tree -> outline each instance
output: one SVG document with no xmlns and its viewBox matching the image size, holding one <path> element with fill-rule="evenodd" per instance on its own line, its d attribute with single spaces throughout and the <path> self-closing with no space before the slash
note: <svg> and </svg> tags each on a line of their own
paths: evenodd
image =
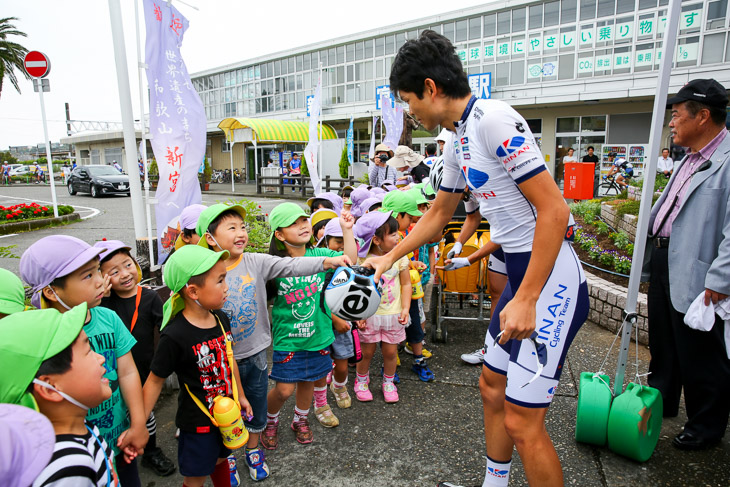
<svg viewBox="0 0 730 487">
<path fill-rule="evenodd" d="M 342 152 L 341 158 L 339 162 L 339 172 L 340 176 L 344 179 L 349 176 L 349 167 L 350 167 L 348 155 L 348 147 L 346 143 Z"/>
<path fill-rule="evenodd" d="M 2 94 L 3 82 L 6 76 L 19 94 L 21 92 L 15 70 L 17 68 L 22 73 L 25 78 L 30 79 L 25 71 L 23 63 L 24 58 L 28 51 L 25 47 L 17 43 L 8 40 L 8 36 L 18 36 L 27 37 L 26 33 L 17 30 L 11 22 L 19 19 L 14 17 L 0 18 L 0 95 Z"/>
<path fill-rule="evenodd" d="M 17 164 L 18 162 L 17 158 L 16 158 L 8 151 L 3 151 L 5 152 L 0 152 L 0 164 L 1 164 L 5 161 L 6 161 L 10 164 Z"/>
</svg>

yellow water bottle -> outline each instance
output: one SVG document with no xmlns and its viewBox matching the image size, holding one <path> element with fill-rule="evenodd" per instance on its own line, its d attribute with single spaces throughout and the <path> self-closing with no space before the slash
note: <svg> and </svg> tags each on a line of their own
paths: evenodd
<svg viewBox="0 0 730 487">
<path fill-rule="evenodd" d="M 420 299 L 424 297 L 424 292 L 423 287 L 421 281 L 420 273 L 414 269 L 409 270 L 412 287 L 412 294 L 411 299 Z"/>
<path fill-rule="evenodd" d="M 224 445 L 230 449 L 238 449 L 248 442 L 249 434 L 243 423 L 240 409 L 233 399 L 223 396 L 218 396 L 214 398 L 213 415 L 221 433 Z"/>
</svg>

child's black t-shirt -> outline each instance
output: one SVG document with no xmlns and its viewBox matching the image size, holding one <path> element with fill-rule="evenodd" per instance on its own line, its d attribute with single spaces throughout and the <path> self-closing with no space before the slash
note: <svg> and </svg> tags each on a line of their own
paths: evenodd
<svg viewBox="0 0 730 487">
<path fill-rule="evenodd" d="M 122 321 L 138 342 L 132 349 L 132 355 L 140 375 L 143 385 L 149 373 L 150 367 L 154 353 L 154 344 L 155 330 L 159 330 L 163 314 L 163 304 L 157 293 L 149 288 L 141 287 L 141 292 L 138 315 L 134 328 L 131 327 L 136 306 L 136 296 L 121 299 L 112 289 L 110 296 L 102 299 L 101 305 L 116 312 Z"/>
<path fill-rule="evenodd" d="M 189 387 L 191 393 L 205 405 L 212 414 L 213 399 L 219 395 L 232 397 L 232 373 L 226 354 L 225 342 L 221 328 L 217 323 L 214 328 L 204 329 L 196 327 L 185 318 L 183 313 L 178 313 L 163 330 L 151 366 L 151 371 L 157 376 L 165 378 L 175 372 L 180 382 L 176 420 L 176 426 L 185 431 L 203 433 L 211 431 L 212 424 L 207 416 L 198 407 L 188 393 L 185 384 Z M 230 341 L 231 337 L 229 320 L 222 311 L 211 311 L 218 317 Z"/>
</svg>

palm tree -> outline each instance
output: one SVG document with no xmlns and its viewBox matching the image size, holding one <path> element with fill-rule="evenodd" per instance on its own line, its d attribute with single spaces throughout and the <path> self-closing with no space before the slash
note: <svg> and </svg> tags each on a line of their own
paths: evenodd
<svg viewBox="0 0 730 487">
<path fill-rule="evenodd" d="M 17 30 L 11 22 L 19 19 L 13 17 L 9 17 L 0 19 L 0 95 L 2 92 L 3 82 L 6 76 L 19 94 L 21 92 L 15 72 L 16 67 L 27 79 L 30 79 L 24 68 L 23 62 L 24 58 L 28 51 L 25 47 L 19 44 L 8 40 L 8 37 L 13 35 L 27 37 L 26 33 Z"/>
</svg>

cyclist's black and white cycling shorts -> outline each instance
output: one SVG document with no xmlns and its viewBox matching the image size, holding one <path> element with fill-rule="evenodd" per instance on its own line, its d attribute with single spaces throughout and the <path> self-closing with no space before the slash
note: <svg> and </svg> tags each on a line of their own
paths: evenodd
<svg viewBox="0 0 730 487">
<path fill-rule="evenodd" d="M 547 347 L 547 362 L 538 378 L 524 387 L 537 372 L 538 364 L 534 346 L 531 340 L 510 340 L 504 345 L 493 346 L 500 329 L 499 313 L 515 294 L 521 283 L 532 252 L 504 253 L 508 278 L 508 282 L 495 309 L 485 340 L 484 365 L 494 372 L 507 376 L 506 400 L 516 405 L 533 408 L 543 408 L 549 406 L 556 391 L 568 349 L 575 335 L 587 318 L 589 307 L 587 283 L 579 260 L 569 241 L 564 241 L 550 275 L 537 302 L 536 309 L 536 328 L 533 336 Z"/>
<path fill-rule="evenodd" d="M 489 255 L 488 264 L 488 270 L 503 275 L 507 276 L 507 271 L 505 261 L 504 253 L 501 247 Z"/>
</svg>

